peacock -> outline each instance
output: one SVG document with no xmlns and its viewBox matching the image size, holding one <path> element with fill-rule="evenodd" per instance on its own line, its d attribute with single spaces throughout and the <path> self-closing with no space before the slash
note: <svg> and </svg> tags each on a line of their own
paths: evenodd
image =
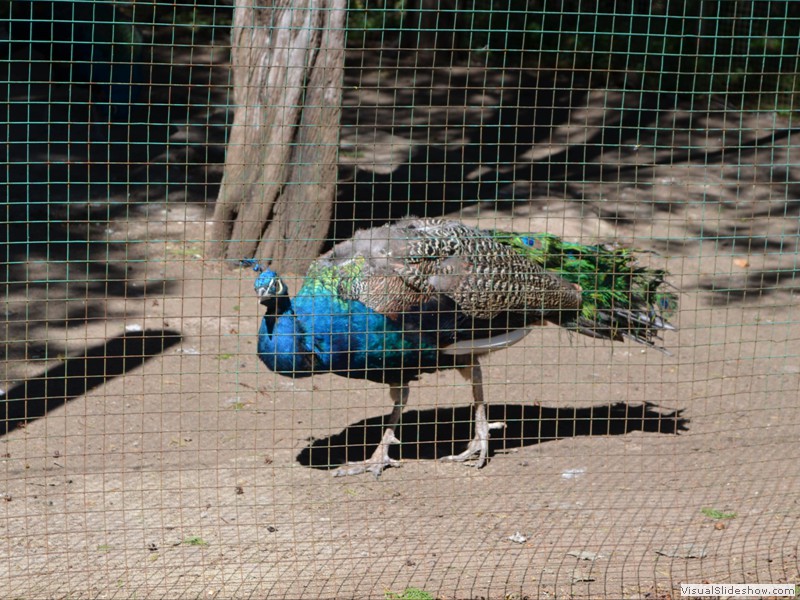
<svg viewBox="0 0 800 600">
<path fill-rule="evenodd" d="M 388 455 L 390 446 L 399 442 L 394 432 L 409 397 L 409 383 L 424 374 L 454 367 L 472 384 L 474 436 L 464 451 L 443 459 L 483 466 L 487 463 L 490 432 L 505 427 L 504 423 L 487 421 L 479 357 L 520 342 L 535 326 L 551 323 L 588 336 L 616 341 L 627 339 L 662 350 L 660 332 L 676 328 L 667 320 L 677 306 L 676 294 L 666 290 L 665 271 L 638 266 L 634 252 L 621 246 L 586 245 L 565 241 L 550 233 L 526 234 L 476 228 L 455 220 L 407 217 L 395 223 L 356 232 L 352 238 L 339 243 L 312 264 L 298 293 L 292 298 L 279 274 L 252 261 L 247 261 L 258 273 L 254 287 L 266 311 L 260 323 L 257 349 L 259 358 L 273 372 L 297 378 L 326 372 L 388 384 L 394 406 L 376 450 L 366 461 L 346 463 L 333 472 L 337 476 L 372 472 L 377 478 L 385 468 L 400 463 Z"/>
</svg>

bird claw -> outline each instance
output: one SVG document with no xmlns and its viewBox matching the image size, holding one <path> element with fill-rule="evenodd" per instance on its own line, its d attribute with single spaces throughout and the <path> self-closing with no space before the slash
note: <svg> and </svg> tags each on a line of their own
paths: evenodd
<svg viewBox="0 0 800 600">
<path fill-rule="evenodd" d="M 387 429 L 384 434 L 382 439 L 378 446 L 370 458 L 363 461 L 349 462 L 332 472 L 334 477 L 340 477 L 370 472 L 378 479 L 386 467 L 398 467 L 402 465 L 400 461 L 389 457 L 389 447 L 394 444 L 401 444 L 391 429 Z"/>
<path fill-rule="evenodd" d="M 401 466 L 400 461 L 394 459 L 378 460 L 373 460 L 372 458 L 367 460 L 358 462 L 349 462 L 344 465 L 333 472 L 333 477 L 341 477 L 370 472 L 378 479 L 386 467 L 397 467 Z"/>
<path fill-rule="evenodd" d="M 459 462 L 465 462 L 472 459 L 477 456 L 476 462 L 472 465 L 476 468 L 481 468 L 487 463 L 489 444 L 489 431 L 506 428 L 505 422 L 494 422 L 490 423 L 478 420 L 475 425 L 475 435 L 468 445 L 467 449 L 460 454 L 446 456 L 441 458 L 442 461 Z"/>
</svg>

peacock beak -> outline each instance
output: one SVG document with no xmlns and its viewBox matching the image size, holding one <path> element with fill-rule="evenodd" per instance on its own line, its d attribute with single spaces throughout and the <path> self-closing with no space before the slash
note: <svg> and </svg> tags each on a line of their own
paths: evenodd
<svg viewBox="0 0 800 600">
<path fill-rule="evenodd" d="M 262 305 L 267 306 L 272 298 L 269 292 L 269 288 L 262 286 L 256 289 L 256 293 L 259 297 L 259 301 Z"/>
</svg>

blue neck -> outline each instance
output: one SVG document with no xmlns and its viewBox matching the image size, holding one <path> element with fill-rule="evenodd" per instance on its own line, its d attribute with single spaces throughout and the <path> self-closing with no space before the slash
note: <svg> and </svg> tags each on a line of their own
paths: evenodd
<svg viewBox="0 0 800 600">
<path fill-rule="evenodd" d="M 312 356 L 305 341 L 306 336 L 302 329 L 290 304 L 285 310 L 276 315 L 273 311 L 268 310 L 261 323 L 258 340 L 258 356 L 270 370 L 285 375 L 297 377 L 311 376 L 313 369 Z"/>
</svg>

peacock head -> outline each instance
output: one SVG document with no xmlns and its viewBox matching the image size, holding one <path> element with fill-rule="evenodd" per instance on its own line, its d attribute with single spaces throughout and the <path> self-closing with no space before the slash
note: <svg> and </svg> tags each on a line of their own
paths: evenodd
<svg viewBox="0 0 800 600">
<path fill-rule="evenodd" d="M 265 269 L 257 276 L 254 286 L 261 304 L 268 308 L 277 309 L 288 300 L 288 288 L 277 273 L 269 269 Z"/>
</svg>

